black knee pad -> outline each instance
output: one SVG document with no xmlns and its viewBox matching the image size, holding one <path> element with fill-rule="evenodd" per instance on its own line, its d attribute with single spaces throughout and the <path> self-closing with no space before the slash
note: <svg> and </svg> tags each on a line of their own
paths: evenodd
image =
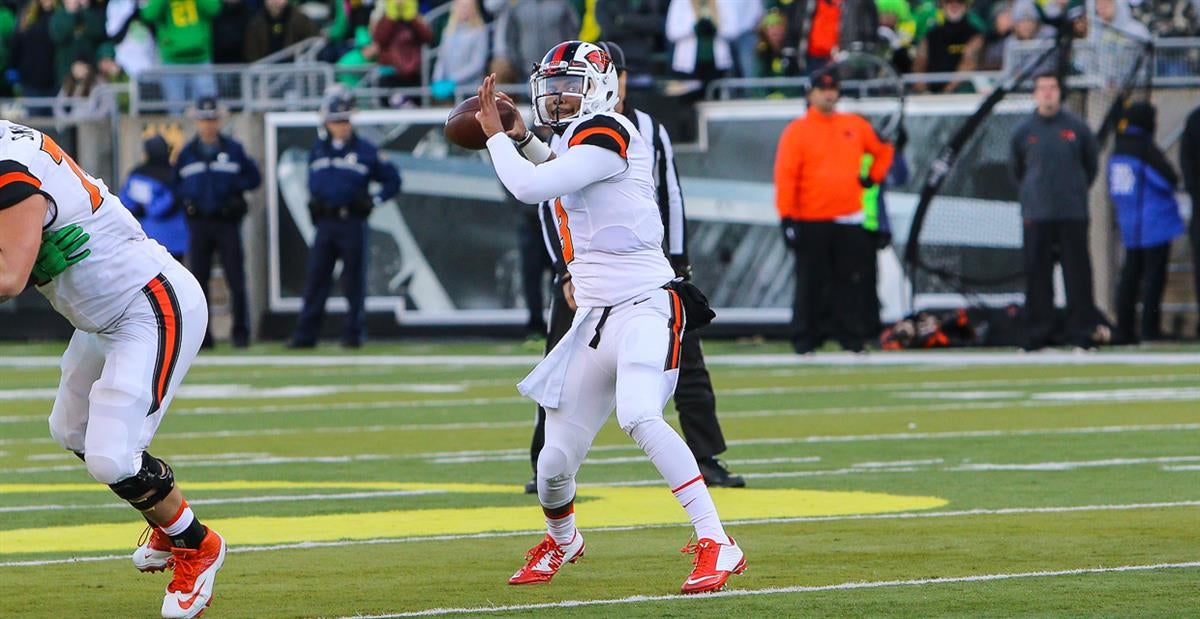
<svg viewBox="0 0 1200 619">
<path fill-rule="evenodd" d="M 144 512 L 151 509 L 165 498 L 174 489 L 174 478 L 172 469 L 167 463 L 152 456 L 147 452 L 142 453 L 142 467 L 136 475 L 119 481 L 109 486 L 117 496 L 130 503 L 134 508 Z"/>
</svg>

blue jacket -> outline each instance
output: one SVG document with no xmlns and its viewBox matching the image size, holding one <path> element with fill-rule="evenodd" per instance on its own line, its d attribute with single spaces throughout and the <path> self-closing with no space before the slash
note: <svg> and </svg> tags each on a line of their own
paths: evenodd
<svg viewBox="0 0 1200 619">
<path fill-rule="evenodd" d="M 210 217 L 240 217 L 245 208 L 243 192 L 257 188 L 261 182 L 261 175 L 255 162 L 247 156 L 241 144 L 235 140 L 220 134 L 216 151 L 207 155 L 198 137 L 194 138 L 185 145 L 178 155 L 175 166 L 177 192 L 180 199 L 194 207 L 199 215 Z M 232 208 L 236 213 L 222 210 Z"/>
<path fill-rule="evenodd" d="M 369 199 L 369 185 L 372 180 L 381 183 L 378 199 L 387 200 L 399 193 L 401 181 L 398 170 L 393 164 L 381 158 L 377 147 L 353 134 L 342 148 L 335 148 L 330 139 L 319 140 L 312 148 L 309 157 L 308 189 L 312 200 L 329 208 L 349 207 L 356 200 Z"/>
<path fill-rule="evenodd" d="M 1133 250 L 1163 245 L 1183 233 L 1184 226 L 1174 194 L 1178 179 L 1160 150 L 1153 144 L 1152 137 L 1139 127 L 1129 126 L 1117 138 L 1113 154 L 1108 163 L 1108 190 L 1115 207 L 1124 245 Z"/>
<path fill-rule="evenodd" d="M 183 209 L 177 202 L 173 189 L 169 184 L 138 167 L 132 172 L 121 189 L 119 196 L 120 200 L 138 219 L 147 235 L 161 244 L 171 253 L 175 255 L 187 254 L 189 237 L 187 224 Z"/>
</svg>

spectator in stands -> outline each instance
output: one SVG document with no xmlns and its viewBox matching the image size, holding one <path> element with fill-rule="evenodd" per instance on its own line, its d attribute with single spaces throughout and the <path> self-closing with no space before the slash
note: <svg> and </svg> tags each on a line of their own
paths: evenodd
<svg viewBox="0 0 1200 619">
<path fill-rule="evenodd" d="M 422 61 L 421 48 L 434 40 L 433 32 L 418 13 L 417 0 L 384 0 L 384 17 L 379 20 L 373 32 L 373 40 L 379 48 L 377 62 L 388 71 L 380 78 L 379 85 L 385 87 L 403 87 L 420 86 L 422 82 Z"/>
<path fill-rule="evenodd" d="M 63 80 L 62 86 L 55 101 L 53 114 L 58 121 L 93 119 L 101 117 L 110 112 L 114 103 L 111 97 L 95 88 L 104 82 L 104 78 L 99 74 L 95 65 L 87 61 L 86 57 L 81 55 L 72 64 L 68 73 Z"/>
<path fill-rule="evenodd" d="M 1115 207 L 1125 252 L 1117 293 L 1117 341 L 1129 344 L 1161 338 L 1161 304 L 1166 281 L 1172 240 L 1184 232 L 1184 225 L 1174 196 L 1179 178 L 1155 143 L 1156 109 L 1147 102 L 1136 102 L 1126 109 L 1108 166 L 1108 191 Z M 1140 334 L 1134 322 L 1140 297 L 1142 311 Z"/>
<path fill-rule="evenodd" d="M 836 51 L 840 32 L 841 12 L 842 0 L 816 0 L 813 6 L 811 23 L 807 33 L 806 68 L 810 73 L 817 71 L 832 61 L 832 55 Z"/>
<path fill-rule="evenodd" d="M 1194 289 L 1196 303 L 1200 307 L 1200 107 L 1196 107 L 1187 118 L 1183 135 L 1180 140 L 1180 166 L 1184 184 L 1191 201 L 1191 217 L 1189 227 L 1193 265 Z M 1200 322 L 1197 326 L 1197 336 L 1200 337 Z"/>
<path fill-rule="evenodd" d="M 970 72 L 977 69 L 984 42 L 985 28 L 968 9 L 967 0 L 941 0 L 942 10 L 938 24 L 928 31 L 918 47 L 914 64 L 914 72 L 921 73 Z M 960 80 L 947 83 L 930 85 L 917 84 L 917 91 L 928 89 L 937 92 L 955 92 L 965 85 Z"/>
<path fill-rule="evenodd" d="M 358 26 L 355 32 L 353 43 L 348 47 L 340 48 L 347 50 L 339 57 L 335 58 L 335 63 L 338 68 L 337 75 L 337 80 L 339 84 L 347 88 L 354 88 L 374 64 L 374 59 L 378 57 L 378 47 L 372 40 L 368 28 L 364 26 Z"/>
<path fill-rule="evenodd" d="M 892 146 L 881 142 L 868 122 L 860 116 L 834 111 L 840 93 L 836 73 L 827 68 L 812 75 L 806 115 L 791 122 L 780 137 L 775 163 L 776 205 L 781 217 L 785 242 L 795 253 L 795 290 L 792 325 L 794 350 L 801 355 L 813 352 L 825 342 L 825 317 L 831 318 L 833 335 L 845 350 L 862 352 L 872 324 L 878 323 L 878 307 L 867 307 L 868 292 L 863 291 L 873 269 L 876 252 L 872 238 L 864 226 L 864 190 L 882 182 L 891 165 L 894 153 Z M 862 163 L 867 153 L 874 157 L 866 173 L 862 173 Z"/>
<path fill-rule="evenodd" d="M 59 86 L 55 62 L 55 46 L 50 35 L 50 19 L 57 6 L 57 0 L 31 0 L 22 15 L 11 46 L 12 54 L 11 62 L 16 71 L 22 97 L 51 98 L 57 94 Z M 30 115 L 48 115 L 51 107 L 47 106 L 32 106 L 27 110 Z"/>
<path fill-rule="evenodd" d="M 1008 2 L 998 2 L 990 5 L 991 15 L 987 16 L 989 26 L 985 34 L 984 45 L 980 59 L 980 69 L 988 71 L 999 70 L 1002 66 L 1005 43 L 1012 34 L 1014 27 L 1013 5 Z"/>
<path fill-rule="evenodd" d="M 652 61 L 656 53 L 661 49 L 669 0 L 601 0 L 596 7 L 596 16 L 601 28 L 603 38 L 619 45 L 626 51 L 629 79 L 636 83 L 653 71 Z"/>
<path fill-rule="evenodd" d="M 739 77 L 756 77 L 759 72 L 758 61 L 756 51 L 759 34 L 758 28 L 764 15 L 762 0 L 717 0 L 717 10 L 720 20 L 719 35 L 728 42 L 733 56 L 735 73 Z"/>
<path fill-rule="evenodd" d="M 290 4 L 289 0 L 265 0 L 263 8 L 252 17 L 245 31 L 244 57 L 247 62 L 253 62 L 294 44 L 317 35 L 318 29 L 311 19 L 298 9 Z"/>
<path fill-rule="evenodd" d="M 496 72 L 500 83 L 516 81 L 523 83 L 528 79 L 534 65 L 541 61 L 546 52 L 559 42 L 576 39 L 580 31 L 580 21 L 578 13 L 567 0 L 522 0 L 517 2 L 511 0 L 506 7 L 500 4 L 494 36 L 492 72 Z"/>
<path fill-rule="evenodd" d="M 175 187 L 188 219 L 189 231 L 189 266 L 207 297 L 214 251 L 220 253 L 222 267 L 232 299 L 232 339 L 234 347 L 243 348 L 249 344 L 249 323 L 241 229 L 241 223 L 249 209 L 243 192 L 254 190 L 262 183 L 258 167 L 238 141 L 220 132 L 221 110 L 215 97 L 200 97 L 192 111 L 196 127 L 196 136 L 181 149 L 175 164 Z M 207 332 L 202 346 L 211 348 L 214 342 Z"/>
<path fill-rule="evenodd" d="M 131 76 L 136 76 L 144 70 L 157 65 L 159 54 L 153 34 L 140 17 L 136 0 L 109 0 L 106 4 L 106 30 L 109 40 L 101 49 L 99 67 L 110 82 L 115 81 L 117 74 L 112 71 L 105 59 L 119 66 L 122 72 Z"/>
<path fill-rule="evenodd" d="M 250 7 L 249 0 L 221 0 L 221 9 L 212 24 L 213 38 L 213 63 L 218 64 L 240 64 L 250 61 L 245 52 L 249 37 L 248 29 L 252 19 L 258 13 Z"/>
<path fill-rule="evenodd" d="M 371 17 L 375 7 L 375 0 L 332 0 L 334 19 L 327 32 L 329 42 L 321 52 L 319 58 L 327 62 L 336 62 L 353 49 L 362 47 L 358 40 L 359 29 L 366 29 L 369 35 L 371 22 Z"/>
<path fill-rule="evenodd" d="M 1130 4 L 1133 16 L 1148 27 L 1155 37 L 1188 37 L 1200 35 L 1200 0 L 1160 0 L 1144 1 Z"/>
<path fill-rule="evenodd" d="M 176 104 L 172 111 L 180 111 L 187 101 L 203 96 L 216 96 L 216 85 L 211 75 L 203 72 L 203 67 L 212 61 L 212 23 L 220 10 L 220 0 L 149 0 L 141 10 L 142 19 L 154 29 L 162 64 L 167 66 L 200 68 L 201 71 L 168 75 L 162 78 L 163 99 Z"/>
<path fill-rule="evenodd" d="M 184 211 L 176 196 L 174 183 L 175 175 L 170 160 L 170 148 L 167 142 L 161 135 L 156 134 L 143 143 L 143 162 L 132 171 L 120 191 L 120 200 L 140 222 L 147 235 L 164 246 L 177 261 L 183 262 L 188 248 L 188 229 Z"/>
<path fill-rule="evenodd" d="M 477 86 L 486 67 L 489 43 L 488 30 L 481 17 L 476 0 L 454 0 L 448 22 L 442 34 L 432 78 L 434 95 L 438 99 L 447 99 L 452 97 L 457 86 Z"/>
<path fill-rule="evenodd" d="M 1092 272 L 1089 253 L 1088 234 L 1089 215 L 1087 202 L 1088 190 L 1097 175 L 1099 148 L 1095 137 L 1083 120 L 1062 108 L 1062 83 L 1057 75 L 1048 72 L 1035 78 L 1034 99 L 1037 111 L 1016 129 L 1011 140 L 1011 166 L 1019 187 L 1018 193 L 1024 224 L 1024 246 L 1026 343 L 1022 346 L 1026 351 L 1039 350 L 1055 340 L 1055 317 L 1053 276 L 1055 263 L 1061 264 L 1067 300 L 1067 343 L 1088 350 L 1108 339 L 1099 327 L 1102 320 L 1094 304 Z"/>
<path fill-rule="evenodd" d="M 3 0 L 0 4 L 0 43 L 0 82 L 0 98 L 11 98 L 14 94 L 16 70 L 10 66 L 9 61 L 11 57 L 10 41 L 13 40 L 17 25 L 15 6 L 10 6 L 9 0 Z"/>
<path fill-rule="evenodd" d="M 49 26 L 51 38 L 54 44 L 56 62 L 57 78 L 61 82 L 72 73 L 72 65 L 79 61 L 93 66 L 98 56 L 98 48 L 106 40 L 105 23 L 105 8 L 92 4 L 90 0 L 63 0 L 63 4 L 51 16 Z"/>
<path fill-rule="evenodd" d="M 787 39 L 788 31 L 788 24 L 784 13 L 773 9 L 763 17 L 761 29 L 761 36 L 758 46 L 758 63 L 761 70 L 760 75 L 767 77 L 792 77 L 800 74 L 800 66 L 793 47 L 789 47 Z"/>
<path fill-rule="evenodd" d="M 1097 22 L 1093 27 L 1094 34 L 1102 39 L 1115 36 L 1119 38 L 1131 38 L 1144 41 L 1151 39 L 1150 33 L 1146 26 L 1132 16 L 1127 0 L 1095 0 L 1095 15 Z"/>
<path fill-rule="evenodd" d="M 1016 42 L 1054 37 L 1054 28 L 1042 22 L 1033 0 L 1016 0 L 1011 7 L 1012 27 L 1007 37 L 997 43 L 989 45 L 984 54 L 983 68 L 990 70 L 1002 68 L 1006 50 Z M 1053 62 L 1048 59 L 1046 69 L 1052 69 Z"/>
<path fill-rule="evenodd" d="M 915 21 L 913 17 L 907 0 L 876 0 L 879 22 L 879 37 L 886 46 L 888 58 L 894 69 L 900 74 L 912 72 L 912 48 L 915 31 Z"/>
<path fill-rule="evenodd" d="M 666 37 L 674 46 L 672 69 L 679 73 L 697 78 L 705 83 L 722 76 L 734 66 L 732 51 L 728 39 L 721 35 L 721 19 L 723 15 L 716 0 L 671 0 L 668 10 L 666 25 Z"/>
</svg>

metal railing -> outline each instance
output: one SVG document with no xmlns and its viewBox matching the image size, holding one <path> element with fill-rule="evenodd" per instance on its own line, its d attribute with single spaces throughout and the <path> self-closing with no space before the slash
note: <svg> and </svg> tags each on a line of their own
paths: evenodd
<svg viewBox="0 0 1200 619">
<path fill-rule="evenodd" d="M 709 100 L 729 100 L 740 96 L 761 97 L 767 92 L 776 91 L 803 93 L 809 87 L 809 78 L 797 77 L 725 78 L 713 80 L 706 86 L 705 97 Z M 912 92 L 919 86 L 956 83 L 971 83 L 976 90 L 991 88 L 1006 76 L 1002 71 L 978 71 L 972 72 L 929 73 L 910 73 L 900 77 L 907 91 Z M 839 87 L 844 91 L 856 89 L 870 90 L 879 81 L 843 80 Z"/>
</svg>

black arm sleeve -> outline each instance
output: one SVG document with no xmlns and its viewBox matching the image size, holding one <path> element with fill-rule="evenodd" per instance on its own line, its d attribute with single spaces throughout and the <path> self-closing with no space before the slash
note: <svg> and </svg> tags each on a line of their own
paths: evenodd
<svg viewBox="0 0 1200 619">
<path fill-rule="evenodd" d="M 13 160 L 0 161 L 0 210 L 6 209 L 15 205 L 35 194 L 41 193 L 41 182 L 33 176 L 25 165 Z"/>
</svg>

